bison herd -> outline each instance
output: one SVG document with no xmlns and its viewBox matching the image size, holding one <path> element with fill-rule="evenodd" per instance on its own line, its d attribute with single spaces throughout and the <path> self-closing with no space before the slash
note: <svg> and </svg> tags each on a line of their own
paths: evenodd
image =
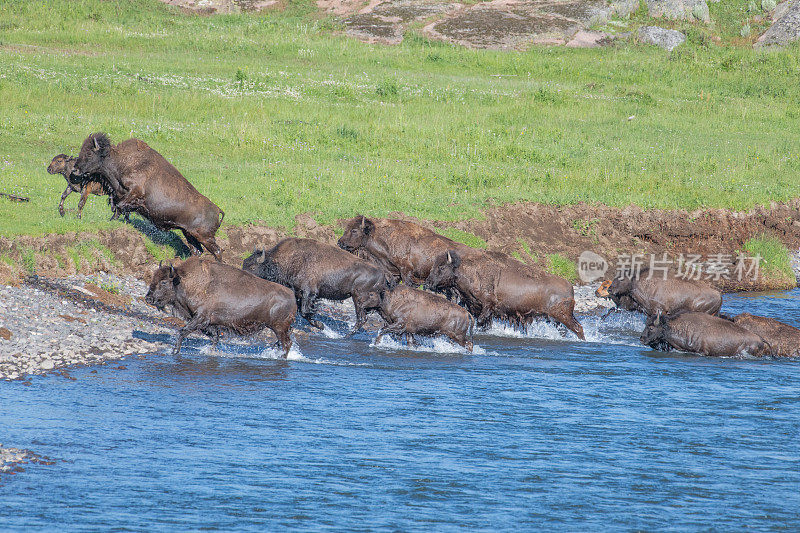
<svg viewBox="0 0 800 533">
<path fill-rule="evenodd" d="M 585 339 L 582 326 L 573 314 L 575 303 L 572 283 L 503 254 L 470 248 L 412 222 L 359 216 L 346 221 L 338 247 L 309 239 L 285 238 L 269 249 L 255 249 L 240 269 L 223 263 L 215 236 L 225 212 L 194 188 L 174 166 L 140 139 L 130 139 L 113 146 L 106 134 L 96 132 L 84 141 L 77 158 L 57 154 L 47 171 L 64 175 L 68 185 L 61 198 L 59 213 L 64 216 L 63 201 L 72 192 L 81 192 L 78 217 L 89 194 L 108 195 L 113 219 L 134 211 L 162 230 L 181 229 L 195 255 L 177 265 L 159 265 L 148 288 L 146 302 L 162 310 L 168 309 L 186 322 L 177 337 L 174 353 L 179 353 L 183 341 L 191 332 L 202 332 L 217 345 L 222 329 L 249 336 L 269 327 L 274 333 L 285 358 L 291 346 L 291 329 L 298 313 L 315 328 L 324 327 L 316 317 L 318 299 L 353 301 L 357 320 L 349 336 L 362 329 L 370 312 L 376 312 L 385 322 L 376 340 L 387 334 L 404 336 L 409 344 L 415 343 L 415 335 L 443 335 L 471 351 L 475 326 L 484 327 L 500 319 L 524 330 L 536 318 L 544 318 L 573 332 L 580 339 Z M 671 276 L 651 276 L 645 271 L 603 282 L 596 295 L 611 299 L 619 309 L 645 313 L 648 318 L 640 341 L 658 350 L 678 350 L 716 356 L 755 355 L 800 356 L 800 330 L 772 319 L 745 313 L 730 319 L 720 314 L 721 293 L 704 284 Z M 214 260 L 199 257 L 204 250 L 213 254 Z"/>
</svg>

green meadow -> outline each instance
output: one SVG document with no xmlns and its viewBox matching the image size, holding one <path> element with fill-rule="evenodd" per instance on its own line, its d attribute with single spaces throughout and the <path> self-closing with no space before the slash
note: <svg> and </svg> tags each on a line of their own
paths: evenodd
<svg viewBox="0 0 800 533">
<path fill-rule="evenodd" d="M 0 232 L 5 235 L 94 230 L 116 226 L 104 199 L 95 197 L 88 201 L 82 221 L 75 218 L 76 194 L 67 200 L 67 217 L 58 216 L 57 205 L 65 180 L 44 170 L 56 153 L 76 154 L 88 133 L 106 130 L 115 142 L 137 136 L 159 151 L 226 212 L 226 224 L 262 223 L 292 228 L 295 214 L 309 212 L 322 224 L 360 212 L 380 216 L 396 210 L 424 218 L 448 220 L 479 216 L 486 206 L 518 201 L 568 204 L 583 201 L 622 206 L 634 203 L 647 208 L 723 207 L 741 209 L 800 196 L 800 48 L 755 52 L 740 35 L 743 1 L 708 3 L 722 44 L 709 37 L 713 28 L 685 25 L 690 42 L 672 52 L 628 41 L 602 49 L 533 48 L 523 52 L 470 50 L 430 41 L 414 33 L 400 46 L 367 45 L 345 37 L 334 20 L 321 16 L 307 3 L 290 3 L 286 10 L 254 15 L 188 16 L 154 0 L 6 1 L 0 11 L 0 191 L 30 196 L 30 203 L 18 204 L 0 198 Z M 627 25 L 646 23 L 639 13 Z"/>
</svg>

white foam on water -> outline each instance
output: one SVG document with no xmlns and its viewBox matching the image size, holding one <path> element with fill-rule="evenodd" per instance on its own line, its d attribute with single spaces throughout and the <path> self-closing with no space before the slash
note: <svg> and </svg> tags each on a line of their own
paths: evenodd
<svg viewBox="0 0 800 533">
<path fill-rule="evenodd" d="M 336 361 L 323 358 L 310 358 L 305 356 L 294 342 L 285 360 L 313 364 L 320 364 L 336 366 L 372 366 L 366 363 L 359 363 L 347 361 Z M 284 360 L 283 351 L 279 348 L 267 347 L 256 355 L 259 359 L 280 360 Z"/>
<path fill-rule="evenodd" d="M 326 324 L 324 324 L 323 330 L 317 330 L 317 333 L 327 338 L 332 339 L 340 339 L 344 337 L 344 335 L 335 330 Z"/>
<path fill-rule="evenodd" d="M 585 316 L 578 319 L 584 329 L 584 333 L 587 342 L 622 345 L 639 346 L 638 338 L 644 327 L 644 318 L 640 315 L 628 312 L 611 313 L 604 321 L 599 315 Z M 484 333 L 493 336 L 526 339 L 543 339 L 570 342 L 580 342 L 577 335 L 561 326 L 542 319 L 529 324 L 525 331 L 514 327 L 507 323 L 495 321 Z"/>
<path fill-rule="evenodd" d="M 426 338 L 416 337 L 417 341 L 416 345 L 411 346 L 389 335 L 384 335 L 378 344 L 373 340 L 368 347 L 390 351 L 409 351 L 423 353 L 456 354 L 471 355 L 499 355 L 493 352 L 488 352 L 478 344 L 474 345 L 472 352 L 461 346 L 448 340 L 444 337 L 440 337 Z"/>
</svg>

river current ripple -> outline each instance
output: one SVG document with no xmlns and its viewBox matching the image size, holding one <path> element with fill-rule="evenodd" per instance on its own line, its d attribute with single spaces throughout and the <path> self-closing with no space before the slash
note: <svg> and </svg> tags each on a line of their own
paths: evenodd
<svg viewBox="0 0 800 533">
<path fill-rule="evenodd" d="M 58 377 L 34 378 L 28 387 L 20 382 L 0 383 L 0 443 L 27 448 L 56 460 L 54 465 L 29 465 L 23 473 L 0 478 L 0 530 L 99 530 L 152 531 L 175 530 L 386 530 L 419 531 L 548 529 L 553 530 L 742 530 L 800 529 L 800 361 L 715 359 L 672 353 L 658 353 L 637 344 L 642 318 L 621 312 L 604 321 L 583 316 L 590 343 L 563 339 L 548 325 L 524 337 L 501 326 L 475 338 L 479 347 L 472 356 L 440 340 L 411 351 L 391 340 L 372 346 L 370 337 L 335 338 L 347 325 L 330 323 L 332 330 L 301 342 L 286 363 L 262 346 L 224 345 L 220 353 L 208 353 L 205 340 L 191 340 L 183 358 L 154 354 L 72 372 L 77 382 Z M 724 312 L 751 311 L 800 325 L 800 291 L 755 296 L 726 296 Z"/>
</svg>

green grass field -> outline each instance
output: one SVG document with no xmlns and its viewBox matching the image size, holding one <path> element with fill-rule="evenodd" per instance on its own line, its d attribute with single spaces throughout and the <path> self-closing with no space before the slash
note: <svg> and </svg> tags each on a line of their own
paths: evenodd
<svg viewBox="0 0 800 533">
<path fill-rule="evenodd" d="M 30 195 L 31 203 L 19 204 L 0 199 L 0 232 L 5 235 L 92 230 L 116 225 L 103 198 L 90 198 L 80 222 L 71 211 L 62 219 L 55 209 L 65 181 L 44 171 L 57 153 L 76 154 L 83 139 L 92 131 L 107 131 L 115 142 L 137 136 L 165 155 L 204 193 L 224 209 L 228 225 L 257 221 L 292 228 L 294 214 L 311 211 L 321 224 L 362 212 L 379 216 L 395 210 L 422 217 L 447 220 L 478 216 L 487 205 L 523 200 L 561 204 L 583 201 L 662 208 L 707 206 L 741 208 L 800 196 L 800 47 L 761 53 L 737 42 L 743 1 L 710 3 L 712 19 L 717 16 L 726 47 L 712 43 L 707 29 L 688 26 L 690 42 L 672 52 L 627 42 L 605 49 L 534 48 L 525 52 L 474 51 L 411 37 L 398 47 L 367 45 L 337 34 L 337 23 L 319 16 L 309 4 L 293 3 L 284 12 L 206 17 L 184 15 L 153 0 L 9 1 L 0 12 L 0 191 Z M 76 195 L 67 202 L 74 211 Z"/>
</svg>

